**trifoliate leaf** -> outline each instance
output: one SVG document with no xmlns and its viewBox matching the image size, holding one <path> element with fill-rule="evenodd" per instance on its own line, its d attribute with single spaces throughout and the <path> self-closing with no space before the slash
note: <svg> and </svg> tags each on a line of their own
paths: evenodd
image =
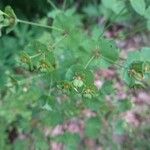
<svg viewBox="0 0 150 150">
<path fill-rule="evenodd" d="M 86 121 L 85 126 L 85 135 L 90 138 L 94 139 L 99 137 L 101 128 L 101 122 L 99 118 L 97 117 L 94 117 L 90 118 Z"/>
<path fill-rule="evenodd" d="M 141 15 L 144 15 L 146 7 L 146 5 L 145 0 L 130 0 L 131 5 L 136 12 Z"/>
</svg>

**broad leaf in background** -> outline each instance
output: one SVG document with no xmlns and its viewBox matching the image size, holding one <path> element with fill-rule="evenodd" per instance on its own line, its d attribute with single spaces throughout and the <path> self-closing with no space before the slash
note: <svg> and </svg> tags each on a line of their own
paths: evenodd
<svg viewBox="0 0 150 150">
<path fill-rule="evenodd" d="M 132 108 L 132 104 L 131 100 L 125 99 L 121 99 L 123 100 L 119 100 L 116 105 L 117 105 L 117 110 L 120 112 L 125 112 L 131 109 Z"/>
<path fill-rule="evenodd" d="M 109 80 L 107 81 L 105 81 L 102 86 L 100 90 L 101 93 L 105 95 L 115 94 L 114 93 L 115 91 L 113 86 L 113 82 Z"/>
<path fill-rule="evenodd" d="M 70 132 L 65 132 L 64 134 L 56 136 L 53 138 L 52 139 L 57 142 L 60 143 L 64 144 L 65 150 L 77 150 L 78 149 L 78 145 L 80 141 L 80 138 L 78 134 L 68 133 Z"/>
<path fill-rule="evenodd" d="M 24 140 L 19 139 L 17 140 L 16 140 L 13 146 L 14 149 L 17 150 L 21 150 L 19 149 L 25 150 L 29 149 L 29 140 L 22 139 Z"/>
<path fill-rule="evenodd" d="M 107 8 L 112 10 L 113 11 L 117 14 L 119 14 L 124 7 L 125 9 L 125 5 L 124 1 L 120 0 L 102 0 L 103 5 Z"/>
<path fill-rule="evenodd" d="M 93 139 L 98 138 L 101 130 L 101 125 L 102 127 L 101 122 L 101 120 L 97 117 L 94 117 L 90 118 L 86 121 L 85 126 L 85 135 L 88 137 Z"/>
<path fill-rule="evenodd" d="M 141 15 L 144 15 L 145 13 L 146 6 L 145 1 L 146 0 L 130 0 L 131 5 L 136 12 Z"/>
<path fill-rule="evenodd" d="M 98 8 L 97 5 L 95 5 L 89 4 L 89 5 L 83 8 L 83 12 L 87 14 L 88 16 L 92 17 L 95 16 L 93 17 L 98 17 L 100 14 L 99 6 Z"/>
<path fill-rule="evenodd" d="M 145 18 L 149 20 L 150 20 L 150 14 L 149 16 L 150 12 L 150 6 L 146 9 L 145 14 Z"/>
</svg>

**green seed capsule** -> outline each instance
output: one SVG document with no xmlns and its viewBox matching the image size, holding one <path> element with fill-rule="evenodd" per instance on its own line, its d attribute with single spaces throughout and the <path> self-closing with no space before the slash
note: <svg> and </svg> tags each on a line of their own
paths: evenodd
<svg viewBox="0 0 150 150">
<path fill-rule="evenodd" d="M 83 82 L 81 79 L 77 79 L 77 78 L 73 80 L 73 85 L 76 87 L 82 87 L 84 83 Z"/>
</svg>

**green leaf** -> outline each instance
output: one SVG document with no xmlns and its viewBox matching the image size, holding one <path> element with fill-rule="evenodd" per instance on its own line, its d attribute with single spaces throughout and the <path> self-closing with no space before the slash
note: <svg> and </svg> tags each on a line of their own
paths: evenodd
<svg viewBox="0 0 150 150">
<path fill-rule="evenodd" d="M 97 41 L 98 39 L 99 41 L 99 38 L 102 33 L 104 29 L 104 28 L 99 26 L 99 25 L 96 24 L 94 27 L 92 25 L 91 31 L 92 29 L 91 33 L 91 37 L 92 39 Z M 90 41 L 86 41 L 88 42 L 84 44 L 88 45 L 89 43 L 90 51 L 91 49 L 90 45 L 91 47 L 92 43 L 95 47 L 95 43 L 91 40 Z M 89 40 L 88 38 L 87 40 Z"/>
<path fill-rule="evenodd" d="M 66 132 L 62 135 L 59 135 L 54 137 L 53 140 L 59 143 L 63 143 L 65 147 L 65 150 L 77 150 L 78 149 L 79 141 L 80 143 L 80 138 L 78 134 L 68 133 L 70 132 Z"/>
<path fill-rule="evenodd" d="M 146 0 L 130 0 L 131 5 L 136 12 L 141 15 L 144 15 L 145 13 L 146 6 L 145 1 Z"/>
<path fill-rule="evenodd" d="M 92 98 L 94 99 L 90 100 L 92 99 L 85 99 L 83 102 L 86 108 L 87 108 L 93 111 L 97 111 L 96 112 L 100 110 L 101 104 L 102 104 L 101 101 L 100 101 L 97 99 Z"/>
<path fill-rule="evenodd" d="M 35 55 L 37 53 L 43 52 L 47 52 L 48 50 L 47 46 L 39 41 L 38 40 L 34 40 L 30 42 L 25 48 L 26 52 L 28 52 L 30 56 L 31 55 Z"/>
<path fill-rule="evenodd" d="M 113 5 L 118 1 L 114 0 L 102 0 L 103 5 L 107 8 L 110 8 L 111 9 Z"/>
<path fill-rule="evenodd" d="M 130 64 L 129 73 L 131 75 L 136 79 L 138 80 L 142 80 L 144 76 L 144 62 L 142 61 L 136 61 Z"/>
<path fill-rule="evenodd" d="M 114 94 L 114 90 L 113 83 L 112 81 L 105 81 L 100 90 L 102 94 L 103 93 L 105 95 L 107 95 Z"/>
<path fill-rule="evenodd" d="M 55 126 L 63 123 L 64 121 L 64 117 L 61 111 L 60 110 L 50 111 L 49 112 L 49 108 L 47 112 L 46 108 L 45 111 L 44 111 L 40 114 L 40 118 L 42 122 L 42 124 L 47 125 L 45 126 L 50 126 L 54 127 Z"/>
<path fill-rule="evenodd" d="M 117 108 L 119 112 L 125 112 L 131 109 L 132 108 L 132 104 L 131 100 L 125 99 L 117 101 Z"/>
<path fill-rule="evenodd" d="M 93 17 L 94 16 L 95 17 L 99 16 L 100 12 L 99 14 L 99 9 L 94 5 L 93 4 L 89 4 L 89 5 L 83 8 L 83 12 L 87 14 L 88 16 Z"/>
<path fill-rule="evenodd" d="M 127 123 L 123 120 L 117 120 L 114 125 L 114 130 L 115 134 L 122 135 L 124 135 L 126 133 L 127 127 Z"/>
<path fill-rule="evenodd" d="M 38 104 L 37 102 L 38 107 L 49 111 L 55 111 L 57 109 L 58 103 L 57 102 L 53 97 L 45 95 L 42 95 L 38 100 Z M 45 107 L 46 106 L 48 107 Z"/>
<path fill-rule="evenodd" d="M 17 150 L 21 150 L 19 149 L 25 150 L 29 149 L 29 141 L 24 139 L 22 140 L 17 139 L 13 145 L 14 149 Z"/>
<path fill-rule="evenodd" d="M 102 0 L 102 4 L 107 8 L 111 10 L 117 14 L 119 14 L 121 10 L 125 7 L 124 1 L 116 0 Z"/>
<path fill-rule="evenodd" d="M 140 55 L 140 60 L 143 61 L 149 61 L 150 57 L 150 47 L 143 47 L 140 52 L 141 52 Z"/>
<path fill-rule="evenodd" d="M 101 126 L 101 122 L 99 118 L 97 117 L 93 117 L 91 118 L 90 118 L 86 121 L 85 126 L 85 135 L 90 138 L 94 139 L 99 137 L 100 135 Z"/>
<path fill-rule="evenodd" d="M 63 116 L 61 104 L 59 104 L 57 100 L 56 101 L 55 97 L 44 95 L 42 95 L 38 100 L 36 109 L 38 112 L 37 111 L 39 117 L 42 122 L 42 124 L 50 126 L 55 126 L 59 124 L 63 123 L 64 119 L 64 114 Z"/>
<path fill-rule="evenodd" d="M 74 117 L 79 115 L 81 110 L 79 108 L 76 103 L 77 102 L 72 100 L 74 99 L 69 100 L 68 98 L 68 100 L 61 104 L 62 111 L 64 116 L 65 116 L 65 119 L 70 119 Z"/>
<path fill-rule="evenodd" d="M 149 16 L 150 12 L 150 5 L 146 10 L 144 15 L 146 19 L 150 20 L 150 14 Z"/>
<path fill-rule="evenodd" d="M 0 23 L 4 21 L 4 16 L 2 15 L 0 15 Z"/>
<path fill-rule="evenodd" d="M 111 41 L 107 39 L 102 38 L 100 41 L 100 45 L 99 43 L 100 49 L 100 55 L 102 55 L 102 59 L 103 58 L 107 61 L 112 64 L 116 62 L 118 60 L 119 54 L 119 50 L 116 46 L 115 42 L 113 41 Z"/>
<path fill-rule="evenodd" d="M 34 139 L 34 146 L 35 150 L 44 150 L 42 149 L 46 150 L 49 150 L 49 145 L 47 140 L 43 133 L 38 129 L 34 128 L 36 129 L 33 129 L 33 135 L 32 135 Z"/>
<path fill-rule="evenodd" d="M 70 31 L 75 29 L 76 27 L 81 26 L 81 21 L 80 16 L 75 14 L 76 9 L 75 8 L 71 8 L 67 10 L 63 13 L 57 13 L 55 17 L 53 22 L 53 26 L 56 27 L 63 29 L 69 33 Z M 55 31 L 52 33 L 56 33 Z"/>
<path fill-rule="evenodd" d="M 126 8 L 125 3 L 124 1 L 117 0 L 114 4 L 113 2 L 112 9 L 115 13 L 119 15 L 120 12 L 124 9 L 126 9 L 125 6 Z M 125 11 L 124 10 L 124 12 L 125 12 Z"/>
</svg>

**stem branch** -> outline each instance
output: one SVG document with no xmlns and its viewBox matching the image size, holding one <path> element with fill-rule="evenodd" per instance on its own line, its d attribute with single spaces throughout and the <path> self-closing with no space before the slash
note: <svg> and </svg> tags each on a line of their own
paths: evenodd
<svg viewBox="0 0 150 150">
<path fill-rule="evenodd" d="M 47 1 L 55 10 L 59 10 L 58 9 L 54 3 L 50 0 L 47 0 Z"/>
<path fill-rule="evenodd" d="M 64 30 L 56 27 L 55 27 L 41 24 L 28 21 L 17 19 L 17 22 L 20 23 L 27 24 L 39 27 L 48 28 L 46 29 L 51 29 L 59 31 L 63 31 Z"/>
<path fill-rule="evenodd" d="M 122 13 L 125 9 L 125 8 L 126 7 L 122 8 L 118 14 L 114 16 L 114 18 L 112 20 L 113 22 L 112 22 L 104 27 L 103 31 L 99 37 L 100 38 L 101 38 L 106 30 L 114 24 L 114 22 L 115 20 L 116 22 L 116 20 Z"/>
<path fill-rule="evenodd" d="M 92 56 L 87 63 L 84 68 L 86 69 L 94 58 L 96 57 L 94 56 Z"/>
</svg>

